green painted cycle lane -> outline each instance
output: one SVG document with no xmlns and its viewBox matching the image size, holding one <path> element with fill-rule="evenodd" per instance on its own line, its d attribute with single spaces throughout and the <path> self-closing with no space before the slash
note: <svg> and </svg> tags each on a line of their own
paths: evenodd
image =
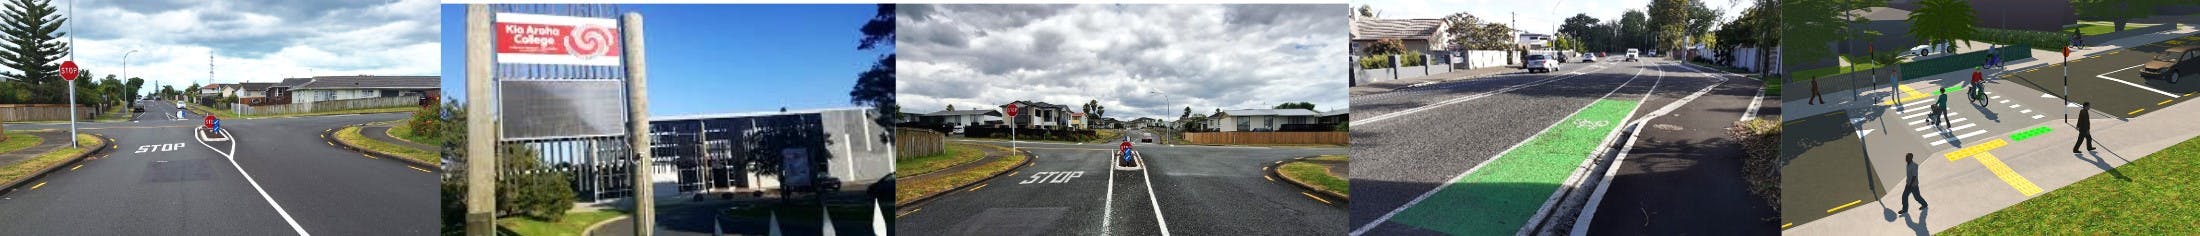
<svg viewBox="0 0 2200 236">
<path fill-rule="evenodd" d="M 1519 230 L 1584 159 L 1588 157 L 1637 105 L 1637 101 L 1601 99 L 1517 147 L 1503 154 L 1441 189 L 1436 193 L 1399 213 L 1391 222 L 1454 235 L 1510 235 Z"/>
</svg>

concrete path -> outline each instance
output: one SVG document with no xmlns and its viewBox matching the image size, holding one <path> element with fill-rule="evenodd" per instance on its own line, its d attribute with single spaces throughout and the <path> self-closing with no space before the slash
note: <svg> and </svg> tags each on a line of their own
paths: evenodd
<svg viewBox="0 0 2200 236">
<path fill-rule="evenodd" d="M 983 151 L 985 156 L 980 159 L 967 163 L 960 164 L 939 170 L 922 174 L 901 177 L 897 177 L 897 181 L 927 181 L 947 176 L 947 173 L 957 173 L 967 171 L 981 166 L 985 163 L 989 163 L 1000 159 L 1006 156 L 1007 154 L 993 148 L 978 146 L 979 150 Z"/>
<path fill-rule="evenodd" d="M 1460 70 L 1417 77 L 1389 80 L 1384 80 L 1371 82 L 1357 86 L 1351 87 L 1349 93 L 1353 95 L 1383 93 L 1396 90 L 1460 80 L 1474 79 L 1492 75 L 1519 73 L 1526 73 L 1526 71 L 1510 66 L 1501 66 Z"/>
</svg>

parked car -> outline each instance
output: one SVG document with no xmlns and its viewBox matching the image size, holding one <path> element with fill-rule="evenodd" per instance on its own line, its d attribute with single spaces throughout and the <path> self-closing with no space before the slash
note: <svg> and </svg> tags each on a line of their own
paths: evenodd
<svg viewBox="0 0 2200 236">
<path fill-rule="evenodd" d="M 1581 62 L 1595 62 L 1596 55 L 1592 54 L 1584 54 L 1582 57 Z"/>
<path fill-rule="evenodd" d="M 1557 70 L 1559 65 L 1553 60 L 1546 55 L 1537 54 L 1535 55 L 1529 55 L 1523 67 L 1533 73 L 1544 73 Z"/>
<path fill-rule="evenodd" d="M 2177 84 L 2181 79 L 2182 69 L 2200 69 L 2200 62 L 2191 62 L 2200 56 L 2200 50 L 2200 46 L 2180 46 L 2165 50 L 2157 55 L 2150 61 L 2143 64 L 2142 78 L 2161 78 Z"/>
<path fill-rule="evenodd" d="M 1154 138 L 1152 134 L 1145 134 L 1141 140 L 1141 142 L 1146 143 L 1152 143 L 1154 142 Z"/>
<path fill-rule="evenodd" d="M 1628 50 L 1627 48 L 1626 56 L 1631 59 L 1639 56 L 1641 51 L 1638 49 L 1633 48 L 1629 48 Z"/>
<path fill-rule="evenodd" d="M 135 113 L 140 113 L 145 112 L 144 105 L 145 104 L 139 103 L 133 103 L 132 107 L 132 111 Z"/>
</svg>

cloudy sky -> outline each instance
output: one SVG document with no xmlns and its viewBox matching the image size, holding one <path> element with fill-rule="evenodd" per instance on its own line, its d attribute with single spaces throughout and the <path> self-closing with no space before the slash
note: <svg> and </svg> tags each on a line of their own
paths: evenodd
<svg viewBox="0 0 2200 236">
<path fill-rule="evenodd" d="M 213 57 L 215 83 L 258 82 L 279 82 L 282 78 L 321 75 L 437 75 L 437 0 L 326 0 L 304 1 L 268 0 L 74 0 L 82 6 L 69 17 L 75 30 L 65 25 L 61 31 L 74 32 L 77 64 L 100 77 L 124 72 L 124 54 L 129 51 L 129 75 L 149 80 L 145 89 L 150 92 L 154 81 L 183 88 L 191 83 L 208 84 L 209 56 Z M 69 14 L 71 0 L 56 0 L 51 2 L 63 15 Z"/>
<path fill-rule="evenodd" d="M 1617 20 L 1626 11 L 1631 9 L 1645 11 L 1651 0 L 1562 0 L 1540 1 L 1498 0 L 1353 0 L 1349 2 L 1354 10 L 1363 5 L 1372 6 L 1381 18 L 1403 19 L 1410 18 L 1440 18 L 1458 12 L 1467 12 L 1486 21 L 1511 22 L 1517 14 L 1518 28 L 1537 33 L 1551 33 L 1565 18 L 1583 14 L 1605 21 Z M 1754 0 L 1695 0 L 1704 2 L 1706 7 L 1723 11 L 1722 21 L 1727 21 L 1740 17 L 1741 11 L 1753 5 Z"/>
<path fill-rule="evenodd" d="M 1202 114 L 1218 109 L 1262 109 L 1288 102 L 1311 102 L 1324 111 L 1347 107 L 1345 5 L 1339 4 L 1316 5 L 905 5 L 899 9 L 897 83 L 899 101 L 905 112 L 922 113 L 936 112 L 951 104 L 962 110 L 977 107 L 993 108 L 1020 99 L 1073 106 L 1097 99 L 1107 108 L 1107 116 L 1126 120 L 1136 117 L 1167 117 L 1174 119 L 1187 106 Z"/>
</svg>

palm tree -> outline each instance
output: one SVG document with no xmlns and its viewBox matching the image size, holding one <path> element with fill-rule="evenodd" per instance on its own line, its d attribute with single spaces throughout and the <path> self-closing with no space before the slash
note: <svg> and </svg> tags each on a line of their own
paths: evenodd
<svg viewBox="0 0 2200 236">
<path fill-rule="evenodd" d="M 1951 43 L 1957 40 L 1967 39 L 1976 33 L 1972 23 L 1977 20 L 1973 12 L 1973 8 L 1964 0 L 1924 0 L 1919 3 L 1920 8 L 1910 13 L 1907 20 L 1911 26 L 1907 32 L 1928 43 Z M 1969 46 L 1967 40 L 1964 45 Z"/>
</svg>

